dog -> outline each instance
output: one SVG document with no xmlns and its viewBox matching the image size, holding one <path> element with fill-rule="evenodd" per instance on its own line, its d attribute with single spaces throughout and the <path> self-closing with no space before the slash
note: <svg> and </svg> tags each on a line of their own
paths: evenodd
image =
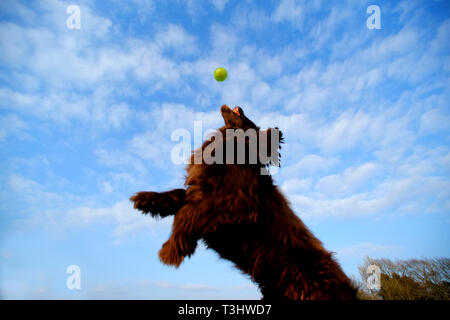
<svg viewBox="0 0 450 320">
<path fill-rule="evenodd" d="M 327 251 L 319 241 L 292 210 L 287 200 L 265 169 L 269 165 L 277 163 L 283 137 L 277 127 L 263 131 L 247 118 L 242 108 L 237 107 L 232 110 L 226 105 L 222 105 L 221 112 L 225 125 L 216 131 L 215 136 L 205 141 L 201 147 L 193 152 L 187 169 L 186 187 L 165 192 L 138 192 L 129 199 L 134 203 L 134 208 L 152 216 L 166 217 L 174 214 L 171 236 L 159 251 L 159 258 L 165 264 L 177 267 L 188 257 L 194 253 L 199 240 L 203 240 L 207 247 L 216 251 L 222 258 L 233 262 L 236 267 L 251 278 L 259 286 L 263 299 L 313 300 L 340 299 L 351 300 L 356 298 L 357 290 L 335 260 L 332 253 Z M 239 141 L 239 136 L 228 136 L 229 130 L 252 131 L 259 143 L 264 138 L 276 140 L 278 148 L 269 148 L 271 156 L 270 161 L 250 161 L 252 151 L 261 156 L 261 144 L 255 145 L 244 137 L 245 163 L 237 163 L 236 151 L 230 158 L 219 154 L 231 152 L 226 143 Z M 207 151 L 211 155 L 217 157 L 213 163 L 208 163 L 198 155 Z"/>
</svg>

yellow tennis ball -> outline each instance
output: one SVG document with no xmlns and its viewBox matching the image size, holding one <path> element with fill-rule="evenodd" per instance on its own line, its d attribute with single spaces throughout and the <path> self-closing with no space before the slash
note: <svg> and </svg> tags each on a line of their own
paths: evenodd
<svg viewBox="0 0 450 320">
<path fill-rule="evenodd" d="M 227 77 L 227 73 L 226 69 L 220 67 L 216 69 L 215 68 L 214 74 L 214 78 L 218 81 L 224 81 Z"/>
</svg>

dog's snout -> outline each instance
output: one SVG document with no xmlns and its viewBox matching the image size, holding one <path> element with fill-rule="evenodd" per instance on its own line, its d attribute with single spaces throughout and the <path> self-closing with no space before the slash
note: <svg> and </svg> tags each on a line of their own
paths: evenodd
<svg viewBox="0 0 450 320">
<path fill-rule="evenodd" d="M 230 111 L 230 109 L 225 103 L 221 108 L 221 112 L 223 113 L 224 112 Z"/>
</svg>

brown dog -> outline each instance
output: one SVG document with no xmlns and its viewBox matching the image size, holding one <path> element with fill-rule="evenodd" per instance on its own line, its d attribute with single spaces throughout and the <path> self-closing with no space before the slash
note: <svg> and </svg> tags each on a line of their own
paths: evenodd
<svg viewBox="0 0 450 320">
<path fill-rule="evenodd" d="M 159 256 L 163 263 L 178 267 L 186 256 L 192 255 L 196 248 L 198 240 L 202 239 L 208 247 L 217 251 L 222 258 L 232 261 L 238 269 L 250 275 L 253 281 L 257 283 L 265 299 L 356 299 L 356 290 L 335 260 L 290 208 L 288 201 L 274 184 L 270 175 L 262 174 L 263 170 L 270 162 L 249 162 L 249 153 L 255 149 L 246 140 L 245 147 L 247 152 L 244 164 L 217 161 L 212 164 L 194 163 L 195 154 L 210 148 L 215 139 L 211 138 L 203 143 L 202 147 L 193 153 L 187 169 L 186 189 L 177 189 L 163 193 L 153 192 L 139 192 L 131 198 L 135 208 L 155 216 L 175 215 L 171 235 L 160 251 Z M 223 136 L 224 146 L 227 140 L 226 129 L 253 130 L 260 134 L 259 128 L 245 116 L 243 110 L 238 107 L 232 110 L 225 105 L 220 109 L 226 125 L 217 131 Z M 275 128 L 262 132 L 270 139 Z M 212 154 L 217 155 L 221 145 L 217 144 Z M 272 156 L 279 151 L 268 148 Z M 277 142 L 282 142 L 281 131 Z M 271 158 L 272 164 L 277 161 Z"/>
</svg>

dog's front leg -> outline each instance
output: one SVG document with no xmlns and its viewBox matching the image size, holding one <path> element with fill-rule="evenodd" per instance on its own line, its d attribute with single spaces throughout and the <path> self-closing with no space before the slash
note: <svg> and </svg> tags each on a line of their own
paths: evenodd
<svg viewBox="0 0 450 320">
<path fill-rule="evenodd" d="M 186 189 L 176 189 L 166 192 L 149 192 L 143 191 L 137 193 L 129 199 L 134 203 L 134 208 L 140 210 L 145 214 L 149 213 L 153 216 L 158 216 L 165 217 L 171 215 L 175 215 L 185 203 L 185 199 Z"/>
<path fill-rule="evenodd" d="M 168 241 L 164 243 L 159 253 L 160 260 L 165 264 L 177 267 L 181 264 L 184 258 L 193 254 L 197 246 L 197 242 L 201 237 L 209 221 L 208 215 L 204 214 L 206 209 L 205 207 L 194 203 L 189 203 L 182 207 L 178 212 L 174 218 L 172 230 L 172 233 Z"/>
</svg>

